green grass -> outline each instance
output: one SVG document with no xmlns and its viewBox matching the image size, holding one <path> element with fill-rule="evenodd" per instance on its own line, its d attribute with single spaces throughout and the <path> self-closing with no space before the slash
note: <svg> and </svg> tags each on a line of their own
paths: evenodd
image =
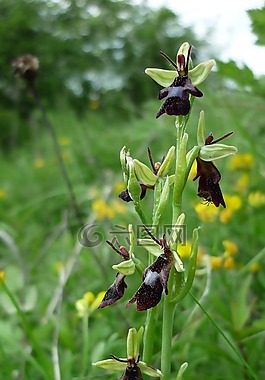
<svg viewBox="0 0 265 380">
<path fill-rule="evenodd" d="M 139 223 L 131 204 L 120 204 L 127 208 L 126 213 L 117 212 L 113 219 L 97 220 L 92 208 L 93 202 L 102 196 L 108 205 L 113 205 L 117 200 L 115 185 L 122 180 L 118 153 L 125 144 L 130 149 L 131 155 L 148 164 L 147 146 L 151 147 L 155 161 L 160 160 L 170 146 L 175 144 L 174 119 L 167 117 L 155 120 L 154 115 L 160 104 L 155 102 L 144 105 L 140 117 L 120 120 L 118 116 L 104 119 L 104 110 L 97 110 L 79 118 L 68 109 L 49 114 L 59 140 L 68 138 L 69 144 L 61 147 L 65 162 L 84 221 L 99 225 L 103 241 L 96 249 L 80 248 L 77 243 L 77 235 L 80 227 L 69 202 L 69 196 L 54 153 L 50 137 L 37 113 L 35 120 L 35 132 L 27 143 L 1 156 L 1 188 L 5 193 L 0 200 L 1 223 L 0 228 L 0 270 L 5 271 L 8 290 L 2 286 L 0 293 L 0 359 L 1 377 L 8 379 L 60 379 L 53 374 L 57 353 L 62 379 L 98 379 L 106 377 L 105 371 L 91 367 L 91 362 L 110 357 L 110 353 L 123 357 L 126 353 L 126 338 L 128 327 L 139 327 L 145 323 L 145 313 L 136 313 L 134 306 L 125 310 L 124 305 L 140 284 L 136 275 L 129 279 L 125 299 L 115 306 L 94 312 L 89 321 L 87 367 L 88 373 L 83 373 L 82 365 L 84 345 L 82 320 L 77 317 L 75 303 L 88 290 L 96 294 L 109 286 L 114 278 L 113 264 L 119 262 L 118 256 L 107 247 L 103 240 L 112 239 L 115 224 L 124 225 Z M 192 297 L 187 296 L 178 306 L 175 318 L 172 356 L 174 374 L 185 360 L 190 364 L 184 375 L 184 380 L 263 379 L 265 375 L 264 356 L 265 305 L 264 294 L 264 204 L 254 208 L 248 202 L 248 193 L 259 190 L 265 194 L 264 177 L 264 100 L 239 93 L 219 93 L 196 101 L 188 130 L 190 136 L 189 148 L 196 144 L 196 129 L 199 111 L 205 109 L 207 132 L 213 132 L 217 138 L 233 129 L 234 134 L 226 143 L 238 146 L 239 153 L 251 153 L 254 157 L 254 166 L 249 170 L 230 171 L 227 158 L 216 164 L 222 173 L 221 188 L 225 194 L 239 196 L 243 206 L 233 213 L 229 223 L 222 223 L 217 219 L 211 223 L 202 223 L 194 208 L 197 198 L 197 184 L 189 180 L 184 205 L 190 228 L 201 225 L 200 246 L 209 255 L 220 256 L 224 253 L 223 240 L 231 240 L 237 244 L 239 252 L 235 257 L 238 269 L 199 270 L 191 293 L 200 300 L 207 314 L 197 306 Z M 68 280 L 62 287 L 63 293 L 56 296 L 60 282 L 60 267 L 71 264 L 74 257 Z M 234 188 L 242 174 L 247 174 L 251 181 L 242 193 Z M 159 346 L 161 326 L 158 322 L 153 365 L 159 367 Z M 258 253 L 260 268 L 255 274 L 244 268 Z M 150 215 L 152 200 L 152 190 L 142 202 L 146 213 Z M 208 313 L 239 354 L 234 352 L 208 316 Z M 117 379 L 117 373 L 108 375 L 108 379 Z M 242 359 L 251 367 L 251 371 L 244 367 Z M 164 215 L 164 221 L 168 220 L 171 210 Z M 142 258 L 140 249 L 136 254 Z M 187 233 L 190 240 L 192 230 Z M 8 297 L 9 291 L 13 302 Z"/>
</svg>

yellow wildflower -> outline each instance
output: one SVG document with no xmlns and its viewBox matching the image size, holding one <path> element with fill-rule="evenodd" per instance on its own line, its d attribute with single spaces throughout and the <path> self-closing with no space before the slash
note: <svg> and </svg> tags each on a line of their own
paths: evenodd
<svg viewBox="0 0 265 380">
<path fill-rule="evenodd" d="M 105 292 L 103 291 L 99 293 L 95 296 L 93 293 L 89 291 L 84 294 L 82 298 L 76 301 L 75 306 L 77 310 L 77 315 L 80 317 L 89 316 L 97 309 L 103 298 L 105 294 Z"/>
<path fill-rule="evenodd" d="M 218 208 L 217 208 L 212 204 L 206 205 L 202 203 L 199 203 L 195 205 L 195 210 L 202 221 L 205 222 L 209 223 L 215 220 L 216 220 L 217 217 L 219 213 Z"/>
<path fill-rule="evenodd" d="M 254 159 L 252 154 L 251 153 L 239 154 L 239 153 L 236 155 L 231 157 L 228 163 L 229 169 L 232 170 L 248 170 L 252 168 L 254 164 Z"/>
<path fill-rule="evenodd" d="M 127 211 L 127 209 L 123 203 L 122 203 L 117 199 L 115 200 L 111 203 L 111 207 L 113 207 L 114 211 L 118 214 L 125 214 Z"/>
<path fill-rule="evenodd" d="M 265 205 L 265 193 L 263 193 L 260 191 L 254 191 L 256 192 L 251 192 L 248 197 L 248 201 L 251 206 L 256 208 L 261 207 Z"/>
<path fill-rule="evenodd" d="M 232 216 L 234 211 L 236 211 L 242 207 L 242 201 L 240 197 L 236 195 L 229 196 L 231 195 L 226 195 L 225 197 L 226 205 L 226 209 L 222 209 L 220 215 L 220 220 L 222 223 L 226 223 L 229 222 Z"/>
<path fill-rule="evenodd" d="M 71 140 L 67 137 L 61 137 L 58 142 L 59 142 L 59 145 L 62 146 L 67 146 L 71 144 Z"/>
<path fill-rule="evenodd" d="M 0 271 L 0 279 L 1 281 L 5 281 L 5 272 L 4 271 Z"/>
<path fill-rule="evenodd" d="M 96 217 L 96 219 L 101 220 L 105 218 L 107 218 L 111 219 L 115 216 L 115 212 L 112 207 L 109 206 L 103 198 L 97 198 L 92 204 L 92 208 L 95 213 Z"/>
<path fill-rule="evenodd" d="M 237 265 L 233 257 L 229 256 L 231 257 L 227 257 L 224 262 L 223 267 L 226 269 L 236 269 L 237 267 Z"/>
<path fill-rule="evenodd" d="M 183 244 L 179 244 L 177 250 L 178 253 L 181 258 L 182 259 L 186 259 L 190 257 L 191 249 L 191 243 L 190 241 L 186 241 L 185 245 Z"/>
<path fill-rule="evenodd" d="M 225 247 L 224 257 L 229 257 L 237 254 L 238 252 L 238 247 L 236 243 L 232 241 L 226 240 L 224 240 L 223 243 L 224 249 Z"/>
<path fill-rule="evenodd" d="M 42 158 L 38 157 L 40 158 L 36 158 L 34 161 L 34 167 L 38 169 L 40 169 L 44 167 L 45 166 L 45 162 Z"/>
<path fill-rule="evenodd" d="M 210 256 L 210 261 L 212 269 L 220 269 L 222 267 L 223 263 L 223 259 L 222 257 Z"/>
<path fill-rule="evenodd" d="M 248 173 L 243 173 L 236 182 L 234 186 L 235 191 L 242 193 L 244 193 L 247 189 L 249 185 L 250 181 L 250 177 Z"/>
</svg>

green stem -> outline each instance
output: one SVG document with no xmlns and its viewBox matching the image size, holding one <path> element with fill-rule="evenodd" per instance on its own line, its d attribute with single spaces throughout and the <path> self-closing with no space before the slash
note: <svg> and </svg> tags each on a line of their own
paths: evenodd
<svg viewBox="0 0 265 380">
<path fill-rule="evenodd" d="M 156 325 L 157 313 L 158 308 L 156 307 L 147 310 L 144 335 L 143 340 L 143 361 L 147 363 L 152 363 L 153 355 L 154 338 Z"/>
<path fill-rule="evenodd" d="M 32 329 L 27 320 L 24 313 L 20 307 L 12 293 L 7 285 L 4 280 L 0 278 L 0 283 L 4 291 L 7 295 L 15 308 L 19 317 L 20 317 L 21 323 L 29 341 L 30 341 L 33 351 L 31 356 L 29 359 L 38 370 L 45 379 L 49 380 L 53 378 L 52 373 L 52 369 L 49 362 L 44 355 L 42 350 L 39 346 L 33 334 Z M 36 357 L 35 359 L 33 355 L 35 350 Z"/>
<path fill-rule="evenodd" d="M 82 319 L 82 336 L 83 340 L 82 359 L 82 367 L 81 378 L 85 377 L 87 375 L 88 371 L 89 362 L 90 362 L 88 357 L 89 345 L 89 318 L 88 314 L 85 314 Z"/>
<path fill-rule="evenodd" d="M 164 376 L 164 379 L 170 379 L 171 369 L 171 351 L 172 347 L 173 325 L 175 307 L 175 303 L 171 302 L 171 294 L 164 297 L 163 314 L 162 335 L 161 361 L 161 370 Z M 173 277 L 174 279 L 173 271 L 171 271 L 168 283 L 169 292 L 173 286 Z"/>
<path fill-rule="evenodd" d="M 142 223 L 145 225 L 147 224 L 147 220 L 145 215 L 141 207 L 140 202 L 134 202 L 135 211 L 136 211 Z"/>
</svg>

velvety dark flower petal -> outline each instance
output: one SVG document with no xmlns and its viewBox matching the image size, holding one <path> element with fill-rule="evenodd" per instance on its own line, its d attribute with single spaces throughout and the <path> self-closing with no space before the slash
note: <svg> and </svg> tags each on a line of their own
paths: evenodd
<svg viewBox="0 0 265 380">
<path fill-rule="evenodd" d="M 177 60 L 177 64 L 170 59 L 164 52 L 160 52 L 165 59 L 166 59 L 176 68 L 178 75 L 174 80 L 170 86 L 161 90 L 158 95 L 159 100 L 166 98 L 156 115 L 156 118 L 160 117 L 161 115 L 165 113 L 169 115 L 187 115 L 190 110 L 190 105 L 189 94 L 190 94 L 196 97 L 202 97 L 203 93 L 199 89 L 194 86 L 188 76 L 188 67 L 189 59 L 191 51 L 191 47 L 190 45 L 188 52 L 187 60 L 183 54 L 178 55 Z"/>
<path fill-rule="evenodd" d="M 118 379 L 120 380 L 141 380 L 143 379 L 140 368 L 136 365 L 133 367 L 127 367 L 124 374 Z"/>
<path fill-rule="evenodd" d="M 118 300 L 123 297 L 125 289 L 127 286 L 124 280 L 126 276 L 121 274 L 122 273 L 117 273 L 115 280 L 111 286 L 110 286 L 106 292 L 104 297 L 98 308 L 103 308 L 105 307 L 113 304 Z"/>
<path fill-rule="evenodd" d="M 204 161 L 199 157 L 196 158 L 197 166 L 197 174 L 193 180 L 199 179 L 198 192 L 198 196 L 204 198 L 206 201 L 213 202 L 216 207 L 219 207 L 220 203 L 224 208 L 226 207 L 224 199 L 219 185 L 219 181 L 221 180 L 221 174 L 217 168 L 212 162 L 208 162 Z"/>
<path fill-rule="evenodd" d="M 126 189 L 123 191 L 118 195 L 123 201 L 128 202 L 133 201 L 133 200 L 130 195 L 128 189 Z M 146 190 L 149 188 L 150 189 L 154 189 L 154 186 L 147 186 L 143 184 L 140 184 L 141 188 L 140 200 L 144 198 L 146 194 Z"/>
<path fill-rule="evenodd" d="M 136 302 L 136 307 L 138 311 L 142 311 L 146 310 L 155 306 L 160 302 L 162 295 L 163 289 L 166 295 L 168 292 L 167 284 L 169 275 L 173 262 L 173 256 L 169 249 L 167 252 L 159 256 L 156 261 L 147 268 L 144 273 L 142 278 L 143 282 L 142 284 L 134 296 L 130 300 L 127 305 L 130 305 Z"/>
</svg>

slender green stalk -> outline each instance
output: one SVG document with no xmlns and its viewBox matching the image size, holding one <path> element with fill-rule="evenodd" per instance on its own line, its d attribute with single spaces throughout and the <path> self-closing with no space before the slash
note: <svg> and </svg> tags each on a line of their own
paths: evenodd
<svg viewBox="0 0 265 380">
<path fill-rule="evenodd" d="M 12 293 L 4 280 L 0 278 L 0 284 L 2 288 L 9 298 L 15 308 L 27 337 L 30 342 L 33 349 L 33 353 L 29 359 L 39 371 L 44 378 L 48 380 L 52 379 L 52 369 L 49 360 L 47 360 L 43 352 L 33 334 L 32 329 L 27 320 L 24 313 L 17 302 L 16 299 Z M 34 352 L 35 351 L 36 356 L 34 359 Z"/>
<path fill-rule="evenodd" d="M 88 363 L 91 363 L 88 361 L 89 341 L 89 317 L 87 313 L 85 313 L 82 319 L 82 338 L 83 342 L 82 353 L 82 367 L 81 378 L 85 377 L 87 375 L 88 371 Z"/>
<path fill-rule="evenodd" d="M 153 308 L 149 309 L 147 311 L 145 326 L 143 341 L 143 361 L 147 363 L 152 363 L 153 356 L 153 352 L 154 340 L 156 324 L 158 307 Z"/>
<path fill-rule="evenodd" d="M 173 302 L 171 302 L 171 294 L 169 294 L 164 298 L 163 311 L 162 336 L 161 355 L 161 370 L 164 376 L 164 379 L 170 379 L 171 369 L 171 350 L 172 346 L 173 326 L 174 315 L 176 304 Z M 171 271 L 168 284 L 169 293 L 173 286 L 173 271 Z"/>
</svg>

